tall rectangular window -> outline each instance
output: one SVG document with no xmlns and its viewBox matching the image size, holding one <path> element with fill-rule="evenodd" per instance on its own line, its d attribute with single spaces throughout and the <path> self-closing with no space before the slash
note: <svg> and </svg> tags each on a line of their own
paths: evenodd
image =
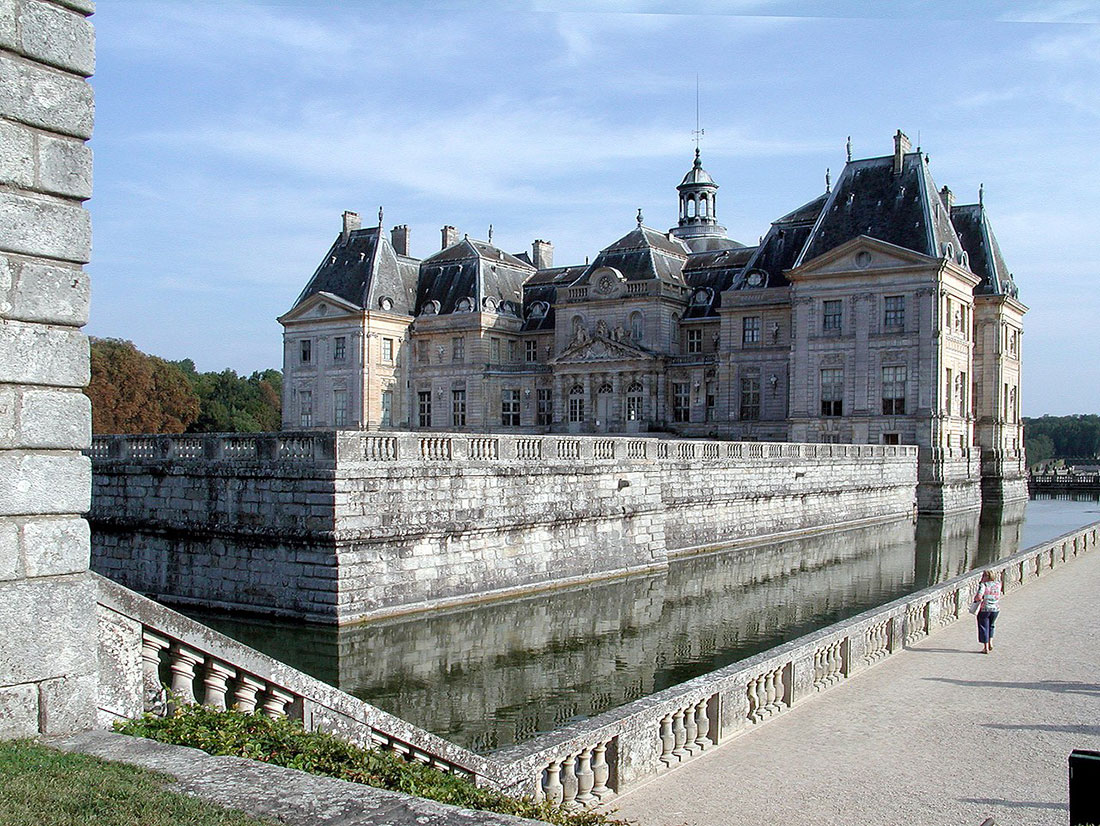
<svg viewBox="0 0 1100 826">
<path fill-rule="evenodd" d="M 745 317 L 742 320 L 742 344 L 756 344 L 760 342 L 761 328 L 761 318 L 757 316 Z"/>
<path fill-rule="evenodd" d="M 394 360 L 394 340 L 391 338 L 383 338 L 381 344 L 381 361 L 386 364 L 392 364 Z"/>
<path fill-rule="evenodd" d="M 501 392 L 501 422 L 503 426 L 514 427 L 518 427 L 520 423 L 520 391 L 517 389 L 503 389 Z"/>
<path fill-rule="evenodd" d="M 347 425 L 347 390 L 333 390 L 333 423 L 335 427 L 343 427 Z"/>
<path fill-rule="evenodd" d="M 312 343 L 311 339 L 304 339 L 300 341 L 300 363 L 305 364 L 311 363 L 312 359 Z"/>
<path fill-rule="evenodd" d="M 946 412 L 947 415 L 952 415 L 954 410 L 953 401 L 954 388 L 953 383 L 953 373 L 951 369 L 946 369 L 946 386 L 945 390 Z"/>
<path fill-rule="evenodd" d="M 466 389 L 456 389 L 452 391 L 452 425 L 455 427 L 466 427 Z"/>
<path fill-rule="evenodd" d="M 508 343 L 509 362 L 513 363 L 519 361 L 518 348 L 519 342 L 511 339 Z"/>
<path fill-rule="evenodd" d="M 884 300 L 884 326 L 888 328 L 900 328 L 904 327 L 904 296 L 886 296 Z"/>
<path fill-rule="evenodd" d="M 299 391 L 299 413 L 300 427 L 307 428 L 313 426 L 313 416 L 312 391 Z"/>
<path fill-rule="evenodd" d="M 570 391 L 568 399 L 568 416 L 569 422 L 574 423 L 583 422 L 585 417 L 585 397 L 583 388 L 578 385 L 573 387 Z"/>
<path fill-rule="evenodd" d="M 501 360 L 501 339 L 493 337 L 490 341 L 490 363 L 499 363 Z"/>
<path fill-rule="evenodd" d="M 426 340 L 416 341 L 417 361 L 422 364 L 428 364 L 430 361 L 430 343 Z"/>
<path fill-rule="evenodd" d="M 696 328 L 689 328 L 687 331 L 687 352 L 691 354 L 703 353 L 703 330 Z"/>
<path fill-rule="evenodd" d="M 461 336 L 452 338 L 452 362 L 463 362 L 465 357 L 464 354 L 464 346 L 465 338 Z"/>
<path fill-rule="evenodd" d="M 333 360 L 337 362 L 342 362 L 346 360 L 346 337 L 334 337 Z"/>
<path fill-rule="evenodd" d="M 843 416 L 843 410 L 844 372 L 842 368 L 825 368 L 820 371 L 821 389 L 821 416 Z"/>
<path fill-rule="evenodd" d="M 840 333 L 842 329 L 842 302 L 839 300 L 827 300 L 823 302 L 823 323 L 822 328 L 824 333 Z"/>
<path fill-rule="evenodd" d="M 534 340 L 527 340 L 525 343 L 525 361 L 529 363 L 536 362 L 537 360 L 537 354 L 538 342 Z"/>
<path fill-rule="evenodd" d="M 743 376 L 740 381 L 740 395 L 739 418 L 743 421 L 754 421 L 760 419 L 761 402 L 760 385 L 760 378 L 756 376 Z"/>
<path fill-rule="evenodd" d="M 676 422 L 690 422 L 690 385 L 686 382 L 675 382 L 673 385 L 673 420 Z"/>
<path fill-rule="evenodd" d="M 553 418 L 553 402 L 552 389 L 548 388 L 540 388 L 536 390 L 537 396 L 536 424 L 540 426 L 551 426 Z"/>
<path fill-rule="evenodd" d="M 392 426 L 393 421 L 392 412 L 393 391 L 388 389 L 381 392 L 381 426 L 386 427 Z"/>
<path fill-rule="evenodd" d="M 907 367 L 903 366 L 883 366 L 882 371 L 882 411 L 884 415 L 903 415 L 906 411 L 906 395 Z"/>
<path fill-rule="evenodd" d="M 431 427 L 432 423 L 432 407 L 431 390 L 427 391 L 419 391 L 417 395 L 418 397 L 418 422 L 420 427 L 424 428 Z"/>
<path fill-rule="evenodd" d="M 715 420 L 716 416 L 717 387 L 716 382 L 707 382 L 705 388 L 705 417 L 708 422 Z"/>
</svg>

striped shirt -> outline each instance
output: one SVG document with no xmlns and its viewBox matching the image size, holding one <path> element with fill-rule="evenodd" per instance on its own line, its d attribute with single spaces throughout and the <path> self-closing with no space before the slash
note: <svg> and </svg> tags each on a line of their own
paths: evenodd
<svg viewBox="0 0 1100 826">
<path fill-rule="evenodd" d="M 999 601 L 1002 595 L 1001 583 L 994 581 L 987 581 L 979 584 L 978 591 L 974 601 L 982 601 L 981 611 L 993 612 L 999 610 Z"/>
</svg>

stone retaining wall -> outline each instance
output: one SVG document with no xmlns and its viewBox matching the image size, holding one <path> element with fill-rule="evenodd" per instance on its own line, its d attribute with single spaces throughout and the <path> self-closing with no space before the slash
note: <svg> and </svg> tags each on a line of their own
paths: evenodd
<svg viewBox="0 0 1100 826">
<path fill-rule="evenodd" d="M 93 567 L 123 584 L 165 600 L 240 608 L 336 623 L 662 567 L 670 554 L 696 551 L 738 539 L 913 514 L 918 449 L 902 446 L 776 444 L 621 438 L 404 433 L 312 432 L 255 436 L 97 437 L 93 445 Z"/>
</svg>

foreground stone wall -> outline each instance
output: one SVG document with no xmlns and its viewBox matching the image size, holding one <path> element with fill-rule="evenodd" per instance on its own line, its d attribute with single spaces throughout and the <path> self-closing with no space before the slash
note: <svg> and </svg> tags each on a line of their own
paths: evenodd
<svg viewBox="0 0 1100 826">
<path fill-rule="evenodd" d="M 88 529 L 81 516 L 89 504 L 90 466 L 81 452 L 90 438 L 90 408 L 80 388 L 88 381 L 88 344 L 80 329 L 87 319 L 89 282 L 82 268 L 90 254 L 90 221 L 81 203 L 91 195 L 91 154 L 84 142 L 91 136 L 93 117 L 92 91 L 86 79 L 94 69 L 94 37 L 88 19 L 94 4 L 81 0 L 8 0 L 0 3 L 0 630 L 0 737 L 61 733 L 89 726 L 94 718 L 95 677 L 94 594 L 88 570 Z"/>
<path fill-rule="evenodd" d="M 334 623 L 664 567 L 670 553 L 688 553 L 733 540 L 913 514 L 917 448 L 900 446 L 771 444 L 618 438 L 405 433 L 311 432 L 255 436 L 101 437 L 94 442 L 93 555 L 96 570 L 134 589 L 179 602 L 243 608 Z"/>
</svg>

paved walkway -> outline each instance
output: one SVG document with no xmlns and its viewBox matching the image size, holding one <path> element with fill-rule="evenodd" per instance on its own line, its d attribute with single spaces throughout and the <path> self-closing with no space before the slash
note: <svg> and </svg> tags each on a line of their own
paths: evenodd
<svg viewBox="0 0 1100 826">
<path fill-rule="evenodd" d="M 616 803 L 620 815 L 646 826 L 724 826 L 731 824 L 781 824 L 785 826 L 841 824 L 976 826 L 991 815 L 1000 826 L 1068 824 L 1067 756 L 1073 748 L 1100 749 L 1100 552 L 1094 551 L 1005 596 L 992 655 L 981 655 L 970 616 L 836 688 L 679 769 L 622 796 Z"/>
</svg>

